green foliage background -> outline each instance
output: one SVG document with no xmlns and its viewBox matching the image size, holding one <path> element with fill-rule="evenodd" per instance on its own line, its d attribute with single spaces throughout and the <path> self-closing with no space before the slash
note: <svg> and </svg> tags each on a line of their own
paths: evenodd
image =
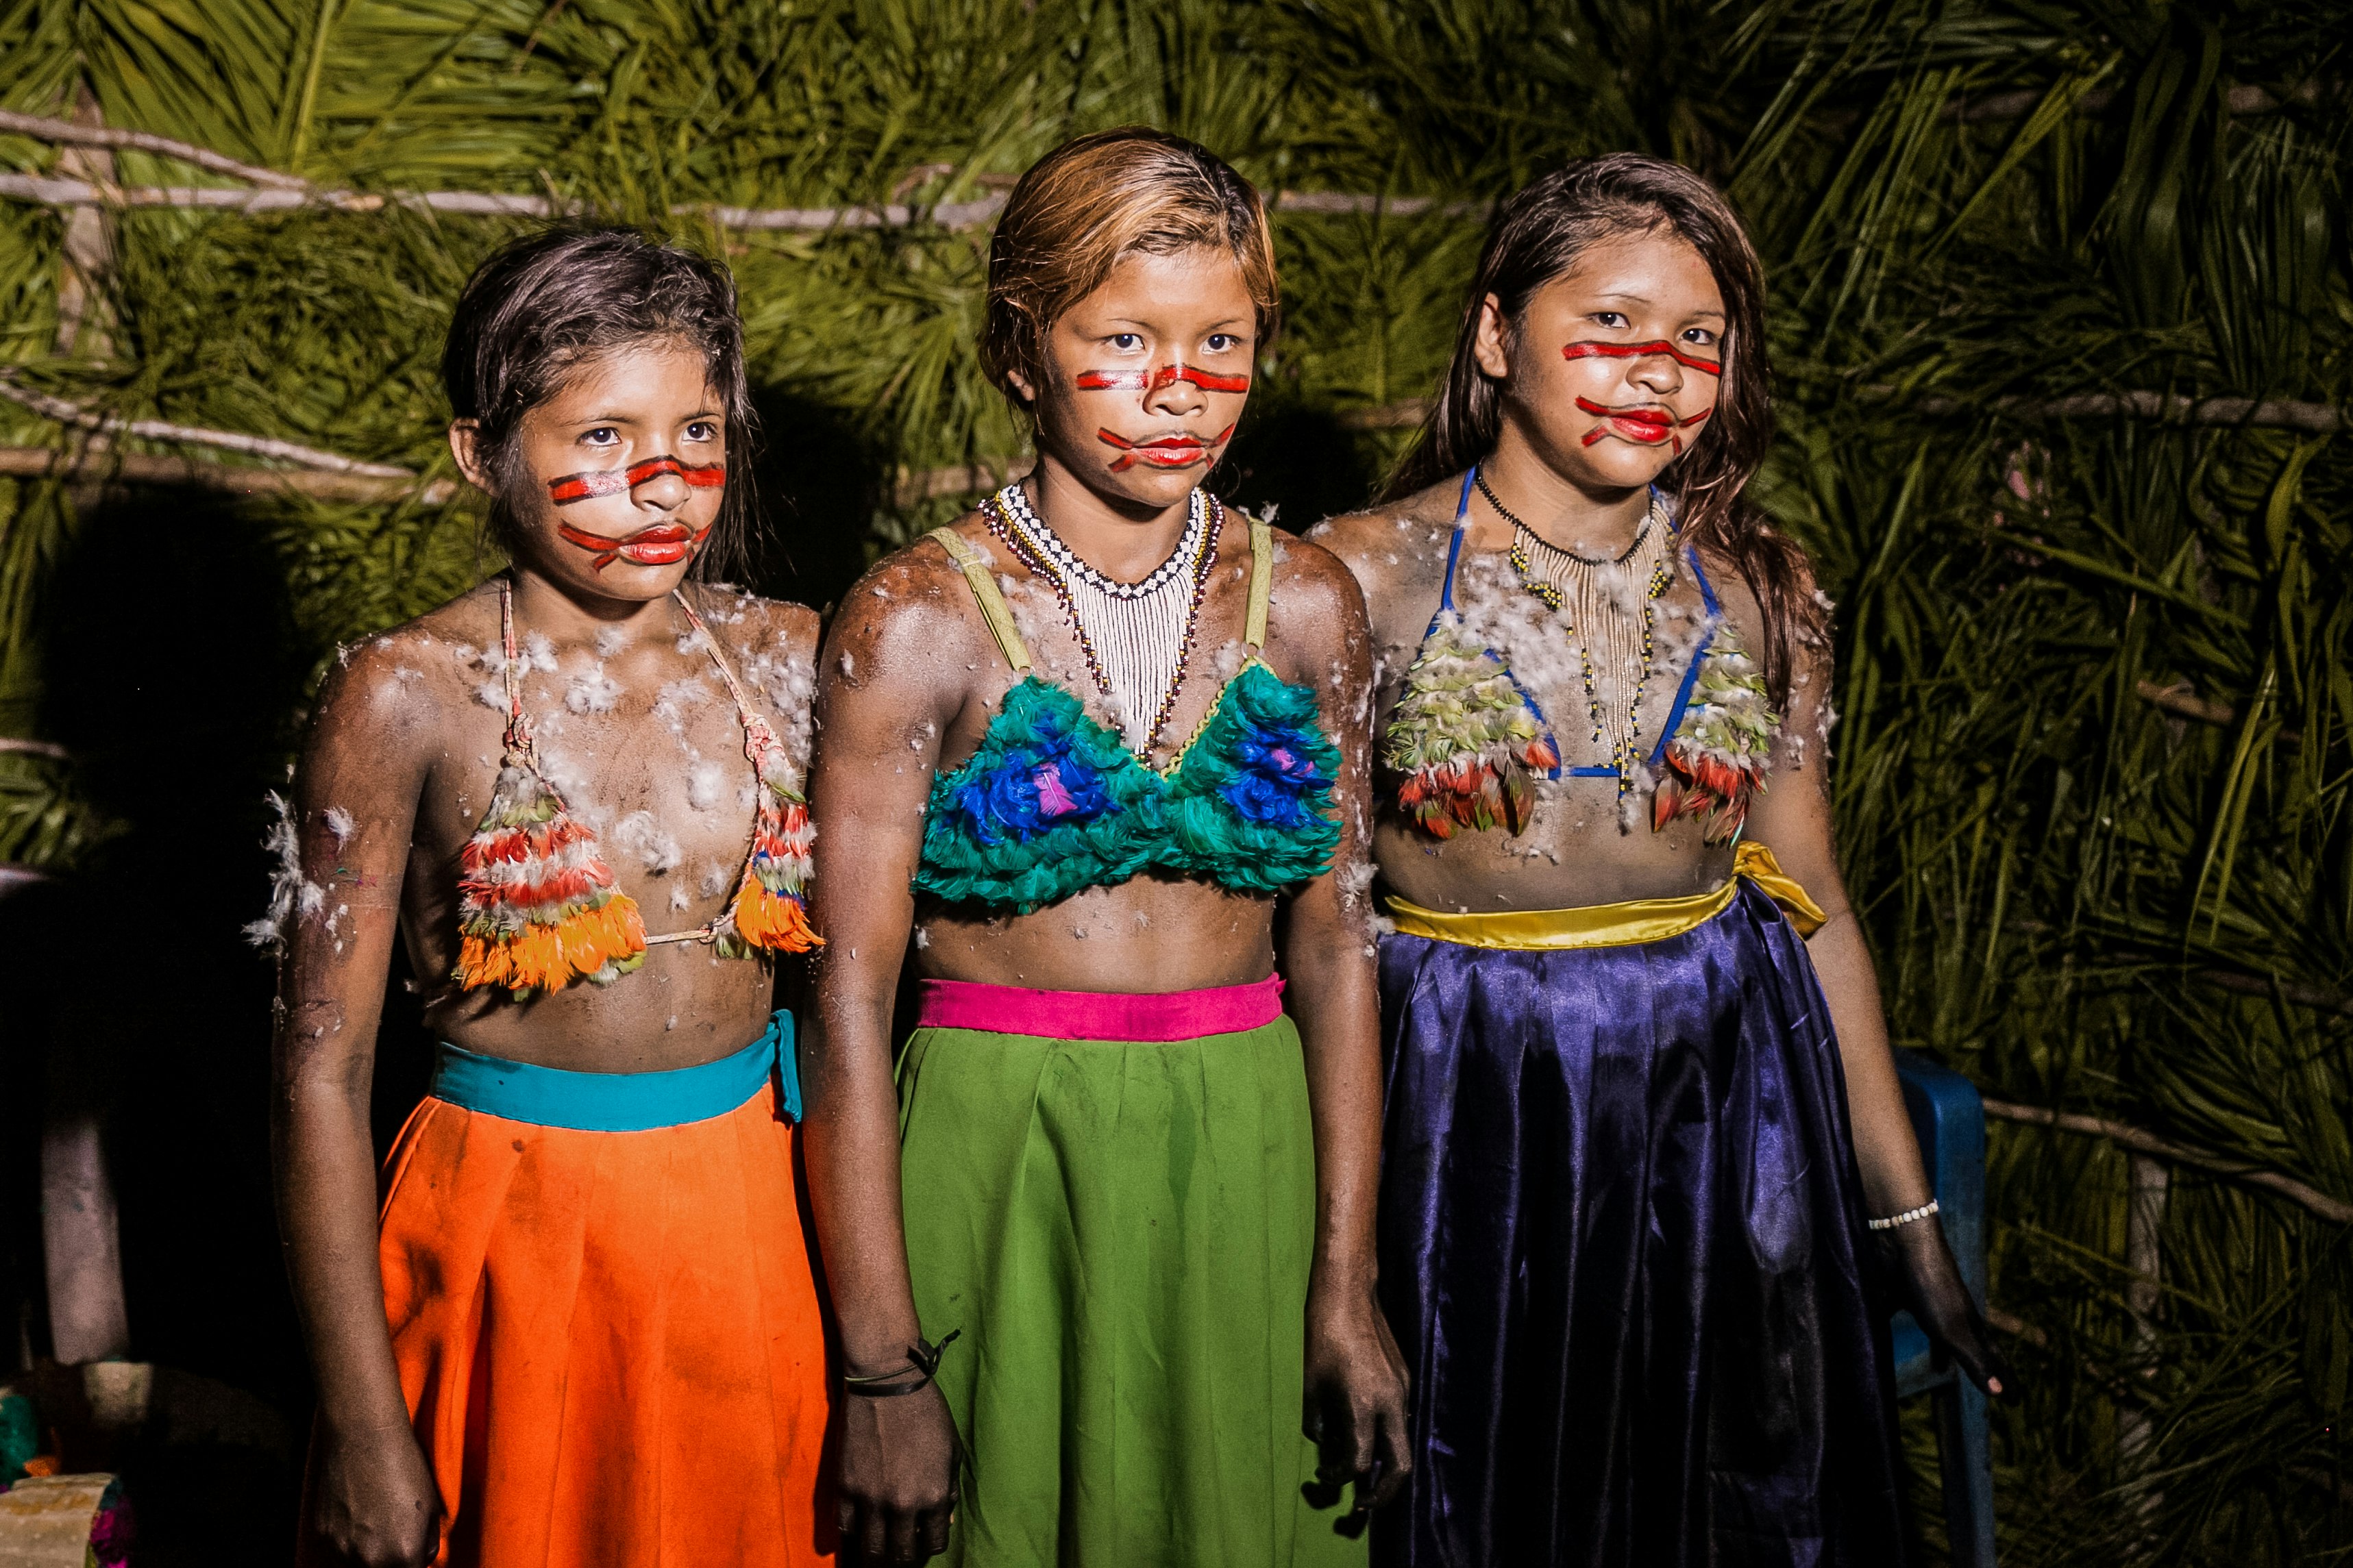
<svg viewBox="0 0 2353 1568">
<path fill-rule="evenodd" d="M 1018 455 L 1020 436 L 974 370 L 985 232 L 723 233 L 670 208 L 971 199 L 1073 132 L 1141 120 L 1198 138 L 1273 188 L 1488 200 L 1567 155 L 1630 147 L 1683 159 L 1727 185 L 1751 222 L 1772 276 L 1782 438 L 1755 493 L 1812 550 L 1839 607 L 1841 830 L 1902 1040 L 1966 1068 L 2000 1098 L 2113 1117 L 2353 1198 L 2353 822 L 2352 464 L 2338 433 L 2053 412 L 2054 400 L 2133 391 L 2345 405 L 2353 326 L 2345 218 L 2347 6 L 2116 0 L 1784 0 L 1748 9 L 1645 0 L 0 0 L 0 106 L 56 114 L 87 92 L 109 124 L 162 132 L 341 187 L 553 193 L 722 249 L 739 277 L 771 443 L 761 474 L 776 540 L 763 580 L 822 604 L 865 557 L 962 504 L 892 505 L 895 472 Z M 2017 1321 L 2025 1401 L 1997 1413 L 2004 1559 L 2012 1563 L 2327 1563 L 2353 1555 L 2353 1479 L 2343 1434 L 2353 1367 L 2353 1236 L 2277 1196 L 2176 1167 L 2161 1217 L 2162 1292 L 2133 1291 L 2125 1155 L 2106 1141 L 1996 1124 L 1994 1305 Z M 248 500 L 0 479 L 0 733 L 67 742 L 75 762 L 0 752 L 0 857 L 59 869 L 92 866 L 163 778 L 195 767 L 242 803 L 278 773 L 301 695 L 337 641 L 401 620 L 463 587 L 482 564 L 463 509 Z M 58 352 L 59 213 L 0 201 L 0 358 L 31 384 L 114 412 L 281 437 L 446 476 L 435 362 L 456 288 L 513 222 L 416 213 L 124 214 L 92 329 Z M 1480 237 L 1475 218 L 1279 215 L 1287 316 L 1225 486 L 1298 523 L 1361 500 L 1405 437 L 1364 416 L 1432 388 Z M 259 853 L 189 921 L 231 926 L 261 894 Z M 171 161 L 123 153 L 120 184 L 217 183 Z M 58 427 L 0 403 L 0 444 L 58 445 Z M 0 169 L 55 171 L 56 149 L 0 135 Z M 2214 723 L 2147 700 L 2154 687 L 2193 694 Z M 140 674 L 169 664 L 182 678 L 160 709 Z M 151 721 L 189 751 L 154 755 Z"/>
</svg>

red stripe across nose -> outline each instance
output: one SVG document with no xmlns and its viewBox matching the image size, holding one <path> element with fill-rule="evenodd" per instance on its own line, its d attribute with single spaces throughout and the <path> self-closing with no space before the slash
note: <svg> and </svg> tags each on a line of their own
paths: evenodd
<svg viewBox="0 0 2353 1568">
<path fill-rule="evenodd" d="M 1721 362 L 1712 362 L 1689 354 L 1667 341 L 1659 340 L 1641 343 L 1623 343 L 1592 341 L 1573 342 L 1564 346 L 1564 357 L 1570 360 L 1590 357 L 1620 358 L 1641 358 L 1663 355 L 1681 364 L 1711 375 L 1721 376 Z"/>
<path fill-rule="evenodd" d="M 635 463 L 624 470 L 596 470 L 569 475 L 549 481 L 550 497 L 557 506 L 621 493 L 665 474 L 677 474 L 691 488 L 722 488 L 727 480 L 724 463 L 691 467 L 676 457 L 666 454 Z"/>
<path fill-rule="evenodd" d="M 1082 372 L 1076 377 L 1075 385 L 1082 390 L 1122 390 L 1144 392 L 1156 391 L 1181 381 L 1209 392 L 1247 393 L 1251 383 L 1249 375 L 1218 375 L 1189 365 L 1171 364 L 1152 371 Z"/>
</svg>

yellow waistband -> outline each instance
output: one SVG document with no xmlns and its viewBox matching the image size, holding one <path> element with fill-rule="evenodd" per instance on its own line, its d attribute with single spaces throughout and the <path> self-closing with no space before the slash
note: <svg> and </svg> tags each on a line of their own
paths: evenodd
<svg viewBox="0 0 2353 1568">
<path fill-rule="evenodd" d="M 1387 900 L 1399 933 L 1482 948 L 1549 951 L 1645 943 L 1685 933 L 1722 912 L 1736 898 L 1738 879 L 1746 879 L 1775 900 L 1801 936 L 1811 936 L 1828 919 L 1799 883 L 1782 873 L 1768 847 L 1746 841 L 1736 847 L 1733 879 L 1713 891 L 1679 898 L 1644 900 L 1556 910 L 1451 914 L 1428 910 L 1391 896 Z"/>
</svg>

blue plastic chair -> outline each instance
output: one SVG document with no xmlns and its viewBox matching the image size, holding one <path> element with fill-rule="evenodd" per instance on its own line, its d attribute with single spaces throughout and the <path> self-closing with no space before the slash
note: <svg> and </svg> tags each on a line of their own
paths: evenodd
<svg viewBox="0 0 2353 1568">
<path fill-rule="evenodd" d="M 1944 1510 L 1954 1568 L 1996 1568 L 1995 1534 L 1988 1401 L 1986 1395 L 1956 1365 L 1936 1371 L 1927 1337 L 1906 1310 L 1893 1319 L 1893 1342 L 1898 1397 L 1931 1394 L 1938 1437 Z M 1982 1310 L 1986 1298 L 1985 1187 L 1985 1119 L 1981 1096 L 1969 1079 L 1914 1052 L 1896 1051 L 1902 1087 L 1947 1239 L 1966 1284 Z"/>
</svg>

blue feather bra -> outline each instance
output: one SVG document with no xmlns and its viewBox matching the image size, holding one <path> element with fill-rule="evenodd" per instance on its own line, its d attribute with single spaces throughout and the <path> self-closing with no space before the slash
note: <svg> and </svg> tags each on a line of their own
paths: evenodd
<svg viewBox="0 0 2353 1568">
<path fill-rule="evenodd" d="M 1273 559 L 1271 527 L 1250 521 L 1252 567 L 1246 632 L 1248 660 L 1221 689 L 1202 723 L 1164 770 L 1145 763 L 1065 687 L 1039 678 L 988 564 L 949 528 L 931 534 L 962 571 L 1008 663 L 1019 676 L 971 758 L 934 781 L 915 887 L 944 900 L 1029 913 L 1090 888 L 1117 885 L 1152 868 L 1198 878 L 1240 892 L 1275 893 L 1325 869 L 1340 836 L 1331 797 L 1341 758 L 1319 723 L 1313 689 L 1285 682 L 1262 660 Z"/>
</svg>

